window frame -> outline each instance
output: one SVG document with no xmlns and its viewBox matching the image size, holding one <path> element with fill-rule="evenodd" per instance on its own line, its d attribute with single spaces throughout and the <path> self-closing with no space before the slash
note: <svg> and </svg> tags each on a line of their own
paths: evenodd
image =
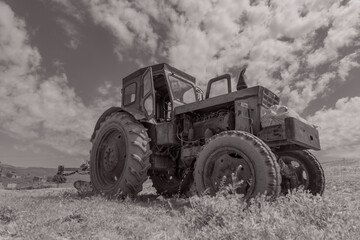
<svg viewBox="0 0 360 240">
<path fill-rule="evenodd" d="M 196 93 L 196 88 L 194 84 L 190 81 L 179 76 L 171 72 L 167 75 L 168 81 L 168 83 L 172 98 L 173 102 L 175 101 L 182 104 L 190 104 L 196 102 L 200 101 L 199 100 Z M 187 103 L 182 101 L 175 98 L 171 82 L 170 77 L 172 77 L 178 80 L 186 83 L 190 85 L 194 92 L 194 99 L 196 99 L 192 102 Z"/>
</svg>

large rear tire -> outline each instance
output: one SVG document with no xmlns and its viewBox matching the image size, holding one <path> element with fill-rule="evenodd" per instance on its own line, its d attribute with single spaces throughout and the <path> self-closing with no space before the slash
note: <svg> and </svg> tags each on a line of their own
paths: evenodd
<svg viewBox="0 0 360 240">
<path fill-rule="evenodd" d="M 99 129 L 96 131 L 90 157 L 90 175 L 91 181 L 95 190 L 105 196 L 112 198 L 123 197 L 129 195 L 133 196 L 139 193 L 142 189 L 142 184 L 147 178 L 147 171 L 150 167 L 149 159 L 151 152 L 149 148 L 149 139 L 145 128 L 139 123 L 129 114 L 125 112 L 116 112 L 108 116 L 100 125 Z"/>
<path fill-rule="evenodd" d="M 250 133 L 239 131 L 226 131 L 212 137 L 202 148 L 197 158 L 195 165 L 194 178 L 197 191 L 200 194 L 208 190 L 212 196 L 221 189 L 221 185 L 227 184 L 231 184 L 234 174 L 238 181 L 242 181 L 241 185 L 235 189 L 237 193 L 243 194 L 245 199 L 251 198 L 259 194 L 267 193 L 267 195 L 275 197 L 279 195 L 281 180 L 280 169 L 275 156 L 264 142 Z"/>
<path fill-rule="evenodd" d="M 324 191 L 325 187 L 325 179 L 324 172 L 319 162 L 314 155 L 313 155 L 308 151 L 293 151 L 291 152 L 284 152 L 278 154 L 281 159 L 286 166 L 287 167 L 286 171 L 287 175 L 283 176 L 282 186 L 282 192 L 285 194 L 289 192 L 289 190 L 297 188 L 303 185 L 304 190 L 308 190 L 314 195 L 318 194 L 322 195 Z"/>
</svg>

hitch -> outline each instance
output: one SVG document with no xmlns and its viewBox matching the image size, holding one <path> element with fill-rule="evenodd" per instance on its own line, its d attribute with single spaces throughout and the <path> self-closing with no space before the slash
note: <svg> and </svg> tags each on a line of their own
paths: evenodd
<svg viewBox="0 0 360 240">
<path fill-rule="evenodd" d="M 66 180 L 66 176 L 68 176 L 78 173 L 76 174 L 84 175 L 89 174 L 89 165 L 85 163 L 78 168 L 66 168 L 62 165 L 60 165 L 59 164 L 57 174 L 53 177 L 55 183 L 56 181 L 57 185 L 57 186 L 61 183 L 65 183 L 67 179 Z M 93 188 L 91 182 L 84 181 L 80 180 L 78 180 L 74 182 L 73 186 L 77 189 L 79 194 L 83 194 L 93 192 Z"/>
<path fill-rule="evenodd" d="M 58 170 L 56 175 L 67 176 L 74 175 L 72 174 L 78 173 L 82 175 L 89 174 L 89 168 L 88 164 L 83 163 L 79 168 L 66 168 L 62 165 L 60 165 L 58 166 Z M 69 173 L 64 173 L 67 172 Z"/>
</svg>

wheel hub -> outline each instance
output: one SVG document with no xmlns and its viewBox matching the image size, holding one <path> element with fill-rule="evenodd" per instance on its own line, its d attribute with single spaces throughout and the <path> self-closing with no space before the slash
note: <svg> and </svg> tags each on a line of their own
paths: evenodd
<svg viewBox="0 0 360 240">
<path fill-rule="evenodd" d="M 111 171 L 116 167 L 118 159 L 117 158 L 114 149 L 112 147 L 108 147 L 105 151 L 104 156 L 104 169 L 106 172 L 110 172 Z"/>
<path fill-rule="evenodd" d="M 285 164 L 284 168 L 283 166 L 282 174 L 284 177 L 282 185 L 282 189 L 285 194 L 290 189 L 292 189 L 297 188 L 301 186 L 304 186 L 304 188 L 307 188 L 309 183 L 309 177 L 308 173 L 302 163 L 298 161 L 298 160 L 294 158 L 286 157 L 287 158 L 282 158 L 282 160 Z"/>
<path fill-rule="evenodd" d="M 122 133 L 116 130 L 113 130 L 106 134 L 102 143 L 102 149 L 100 152 L 99 160 L 100 160 L 99 166 L 100 164 L 99 173 L 105 185 L 106 184 L 111 184 L 115 183 L 121 174 L 123 169 L 124 163 L 126 156 L 122 150 L 125 144 L 124 139 L 122 136 Z"/>
<path fill-rule="evenodd" d="M 232 154 L 224 153 L 218 158 L 214 160 L 213 169 L 212 174 L 211 172 L 210 178 L 211 184 L 214 190 L 217 191 L 223 187 L 228 185 L 232 185 L 237 193 L 246 195 L 247 191 L 250 187 L 252 182 L 252 171 L 249 165 L 245 159 L 240 156 L 236 154 Z"/>
</svg>

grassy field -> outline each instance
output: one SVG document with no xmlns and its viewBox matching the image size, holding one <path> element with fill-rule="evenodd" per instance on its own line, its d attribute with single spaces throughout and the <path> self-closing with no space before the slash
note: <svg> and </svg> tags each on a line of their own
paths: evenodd
<svg viewBox="0 0 360 240">
<path fill-rule="evenodd" d="M 250 207 L 236 196 L 194 197 L 188 201 L 181 199 L 164 199 L 155 195 L 155 191 L 151 187 L 151 182 L 146 182 L 144 190 L 136 200 L 127 199 L 122 201 L 109 201 L 98 196 L 86 197 L 79 197 L 73 189 L 63 188 L 58 189 L 24 190 L 16 191 L 0 190 L 0 239 L 133 239 L 359 239 L 360 233 L 360 162 L 353 160 L 341 160 L 336 162 L 324 162 L 323 166 L 326 174 L 326 191 L 323 197 L 314 197 L 302 192 L 297 192 L 289 196 L 281 197 L 275 201 L 267 201 L 262 197 L 253 200 Z"/>
</svg>

